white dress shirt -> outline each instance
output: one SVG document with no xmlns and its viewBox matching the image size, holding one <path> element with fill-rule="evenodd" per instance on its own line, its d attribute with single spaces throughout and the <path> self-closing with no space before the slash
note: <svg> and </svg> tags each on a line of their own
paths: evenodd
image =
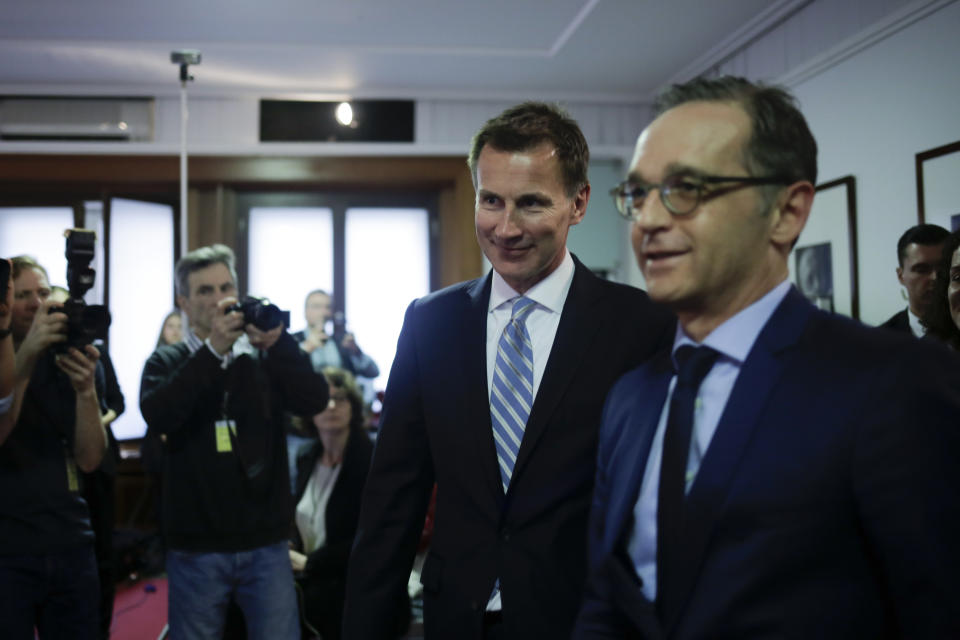
<svg viewBox="0 0 960 640">
<path fill-rule="evenodd" d="M 716 362 L 701 384 L 695 404 L 694 419 L 690 456 L 688 461 L 686 489 L 688 493 L 693 483 L 702 457 L 708 453 L 708 448 L 743 364 L 759 334 L 790 289 L 790 281 L 784 281 L 758 300 L 721 324 L 708 335 L 701 344 L 712 348 L 720 354 Z M 676 383 L 675 373 L 669 384 L 667 397 L 662 410 L 645 469 L 638 499 L 633 511 L 633 523 L 628 542 L 628 551 L 638 575 L 643 582 L 642 591 L 648 599 L 654 602 L 656 594 L 656 565 L 657 509 L 660 473 L 663 443 L 671 397 Z M 676 369 L 675 353 L 683 345 L 699 346 L 678 324 L 672 352 Z"/>
<path fill-rule="evenodd" d="M 565 250 L 563 261 L 554 271 L 523 294 L 537 304 L 526 318 L 525 323 L 532 342 L 533 358 L 533 395 L 534 403 L 559 324 L 561 313 L 571 285 L 575 268 L 570 252 Z M 494 270 L 492 277 L 491 293 L 488 308 L 486 345 L 488 398 L 491 391 L 498 345 L 501 336 L 512 315 L 513 300 L 520 295 Z M 487 611 L 501 610 L 502 606 L 499 588 L 495 589 L 487 605 Z"/>
</svg>

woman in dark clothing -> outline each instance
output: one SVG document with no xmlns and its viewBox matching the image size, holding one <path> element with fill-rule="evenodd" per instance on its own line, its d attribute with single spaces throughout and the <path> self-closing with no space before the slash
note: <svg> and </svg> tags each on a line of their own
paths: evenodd
<svg viewBox="0 0 960 640">
<path fill-rule="evenodd" d="M 330 387 L 330 399 L 327 409 L 310 419 L 318 435 L 318 440 L 304 449 L 298 457 L 297 504 L 294 527 L 294 543 L 290 553 L 291 562 L 303 595 L 302 612 L 307 623 L 326 640 L 339 639 L 340 635 L 347 565 L 358 522 L 361 497 L 374 446 L 363 428 L 362 397 L 352 375 L 342 369 L 328 368 L 323 370 Z"/>
</svg>

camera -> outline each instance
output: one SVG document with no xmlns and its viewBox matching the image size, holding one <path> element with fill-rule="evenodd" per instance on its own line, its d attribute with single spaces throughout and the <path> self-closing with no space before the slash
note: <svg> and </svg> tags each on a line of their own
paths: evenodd
<svg viewBox="0 0 960 640">
<path fill-rule="evenodd" d="M 244 325 L 251 324 L 262 331 L 268 331 L 277 327 L 282 323 L 285 328 L 289 328 L 290 320 L 289 311 L 283 311 L 266 299 L 247 295 L 243 300 L 227 308 L 226 312 L 237 311 L 242 313 Z"/>
<path fill-rule="evenodd" d="M 72 229 L 65 232 L 66 239 L 67 279 L 69 297 L 60 308 L 50 309 L 65 313 L 68 319 L 67 326 L 67 340 L 56 347 L 57 351 L 64 352 L 71 347 L 79 349 L 97 339 L 105 340 L 111 321 L 110 313 L 104 305 L 87 305 L 83 298 L 95 282 L 95 270 L 89 266 L 94 256 L 95 232 L 83 229 Z"/>
</svg>

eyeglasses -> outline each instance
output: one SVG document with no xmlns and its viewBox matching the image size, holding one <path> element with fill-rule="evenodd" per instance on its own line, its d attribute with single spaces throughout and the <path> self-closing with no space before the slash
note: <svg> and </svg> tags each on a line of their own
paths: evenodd
<svg viewBox="0 0 960 640">
<path fill-rule="evenodd" d="M 782 176 L 761 177 L 719 176 L 676 174 L 667 177 L 661 184 L 648 184 L 626 181 L 613 188 L 610 193 L 621 216 L 633 222 L 640 213 L 648 195 L 655 189 L 659 190 L 660 199 L 667 210 L 675 216 L 688 215 L 696 209 L 701 202 L 746 186 L 779 184 L 786 185 L 792 181 Z M 732 183 L 729 189 L 708 190 L 706 185 Z"/>
</svg>

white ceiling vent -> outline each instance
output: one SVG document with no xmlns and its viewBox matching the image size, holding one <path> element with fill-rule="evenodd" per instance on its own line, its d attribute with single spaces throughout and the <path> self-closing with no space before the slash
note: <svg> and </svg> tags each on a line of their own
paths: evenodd
<svg viewBox="0 0 960 640">
<path fill-rule="evenodd" d="M 35 97 L 9 96 L 0 98 L 0 140 L 15 141 L 149 141 L 153 139 L 154 100 L 150 98 L 108 97 Z"/>
</svg>

